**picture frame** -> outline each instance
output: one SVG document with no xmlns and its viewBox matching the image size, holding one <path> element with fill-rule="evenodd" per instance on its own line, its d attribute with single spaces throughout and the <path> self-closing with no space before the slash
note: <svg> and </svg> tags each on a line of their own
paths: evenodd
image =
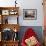
<svg viewBox="0 0 46 46">
<path fill-rule="evenodd" d="M 10 10 L 9 13 L 11 15 L 16 15 L 18 12 L 15 10 Z"/>
<path fill-rule="evenodd" d="M 2 15 L 9 15 L 9 10 L 2 10 Z"/>
<path fill-rule="evenodd" d="M 36 20 L 37 18 L 37 9 L 23 9 L 23 19 L 26 20 Z"/>
</svg>

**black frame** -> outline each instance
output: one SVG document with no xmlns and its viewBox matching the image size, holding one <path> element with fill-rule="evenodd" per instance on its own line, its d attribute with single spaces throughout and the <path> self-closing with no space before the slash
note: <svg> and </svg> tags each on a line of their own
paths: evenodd
<svg viewBox="0 0 46 46">
<path fill-rule="evenodd" d="M 23 18 L 24 20 L 36 20 L 37 19 L 37 9 L 23 9 Z M 31 14 L 30 15 L 28 15 L 28 12 L 30 12 Z M 31 13 L 31 12 L 33 12 Z M 33 13 L 33 14 L 32 13 Z M 32 14 L 32 15 L 31 15 Z"/>
</svg>

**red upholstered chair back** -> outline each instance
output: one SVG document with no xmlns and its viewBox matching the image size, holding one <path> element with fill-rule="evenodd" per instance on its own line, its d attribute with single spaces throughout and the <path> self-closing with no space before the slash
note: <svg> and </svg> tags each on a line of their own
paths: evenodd
<svg viewBox="0 0 46 46">
<path fill-rule="evenodd" d="M 25 39 L 29 39 L 28 38 L 33 36 L 36 37 L 37 37 L 37 36 L 33 29 L 32 28 L 28 28 L 25 33 L 23 38 L 22 39 L 21 45 L 24 46 L 26 46 Z"/>
</svg>

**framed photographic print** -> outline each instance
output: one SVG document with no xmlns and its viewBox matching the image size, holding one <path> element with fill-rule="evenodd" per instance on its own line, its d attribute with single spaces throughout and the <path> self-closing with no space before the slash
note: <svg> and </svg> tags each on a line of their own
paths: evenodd
<svg viewBox="0 0 46 46">
<path fill-rule="evenodd" d="M 37 9 L 23 9 L 23 19 L 28 20 L 36 20 L 37 18 Z"/>
<path fill-rule="evenodd" d="M 9 10 L 2 10 L 2 15 L 9 15 Z"/>
<path fill-rule="evenodd" d="M 17 13 L 17 11 L 15 10 L 10 10 L 9 13 L 11 15 L 16 15 Z"/>
</svg>

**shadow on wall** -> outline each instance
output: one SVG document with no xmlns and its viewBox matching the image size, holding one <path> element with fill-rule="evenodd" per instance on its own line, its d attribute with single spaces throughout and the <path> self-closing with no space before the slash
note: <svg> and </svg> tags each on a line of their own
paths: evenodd
<svg viewBox="0 0 46 46">
<path fill-rule="evenodd" d="M 40 42 L 43 43 L 43 33 L 42 26 L 21 26 L 20 29 L 19 33 L 19 37 L 20 43 L 22 39 L 25 32 L 28 28 L 31 28 L 35 31 Z"/>
</svg>

